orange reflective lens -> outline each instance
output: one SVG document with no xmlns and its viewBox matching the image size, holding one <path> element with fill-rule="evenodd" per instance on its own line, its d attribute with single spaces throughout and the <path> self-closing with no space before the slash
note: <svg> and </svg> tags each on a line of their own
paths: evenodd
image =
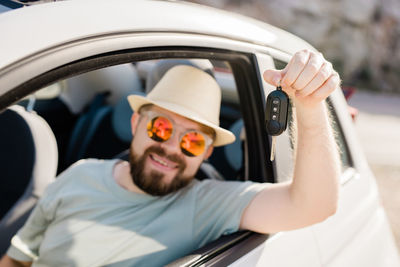
<svg viewBox="0 0 400 267">
<path fill-rule="evenodd" d="M 207 145 L 205 136 L 201 132 L 195 131 L 190 131 L 183 135 L 180 141 L 180 147 L 183 153 L 188 156 L 199 156 L 204 152 Z M 172 122 L 168 119 L 161 116 L 157 116 L 149 121 L 147 124 L 147 133 L 149 137 L 155 141 L 160 142 L 164 142 L 170 139 L 173 133 L 173 126 Z"/>
<path fill-rule="evenodd" d="M 180 146 L 181 148 L 183 153 L 189 156 L 198 156 L 202 154 L 204 152 L 206 145 L 205 137 L 201 133 L 194 131 L 186 133 L 181 139 Z"/>
<path fill-rule="evenodd" d="M 156 141 L 160 142 L 167 141 L 172 135 L 173 130 L 173 126 L 171 122 L 166 118 L 164 117 L 156 117 L 154 118 L 148 122 L 147 127 L 147 132 L 149 137 Z"/>
</svg>

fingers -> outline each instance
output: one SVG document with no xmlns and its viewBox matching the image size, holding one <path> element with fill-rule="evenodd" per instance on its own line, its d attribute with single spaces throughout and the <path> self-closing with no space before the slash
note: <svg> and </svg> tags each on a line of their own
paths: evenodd
<svg viewBox="0 0 400 267">
<path fill-rule="evenodd" d="M 314 100 L 321 101 L 325 99 L 339 86 L 340 82 L 340 78 L 338 74 L 338 73 L 335 72 L 324 82 L 325 83 L 321 86 L 311 94 L 308 96 L 310 97 L 314 99 Z"/>
<path fill-rule="evenodd" d="M 272 85 L 277 86 L 278 86 L 278 83 L 282 80 L 283 74 L 283 70 L 275 70 L 269 69 L 271 70 L 267 70 L 263 73 L 263 77 L 266 82 Z"/>
<path fill-rule="evenodd" d="M 265 81 L 275 86 L 281 81 L 282 89 L 288 93 L 291 96 L 302 99 L 309 97 L 315 100 L 320 99 L 325 99 L 334 90 L 340 85 L 340 79 L 338 74 L 334 71 L 331 63 L 325 60 L 322 54 L 317 52 L 307 50 L 303 50 L 294 54 L 291 60 L 283 70 L 266 70 L 263 75 Z"/>
<path fill-rule="evenodd" d="M 302 89 L 297 92 L 297 96 L 301 96 L 304 97 L 311 94 L 312 93 L 320 87 L 330 78 L 334 71 L 333 72 L 332 64 L 329 62 L 325 62 L 309 83 Z M 301 87 L 296 87 L 299 88 L 303 88 Z"/>
<path fill-rule="evenodd" d="M 310 53 L 310 56 L 308 61 L 302 71 L 295 81 L 291 86 L 292 87 L 297 90 L 301 89 L 304 90 L 306 86 L 318 76 L 322 66 L 323 66 L 325 61 L 321 54 Z M 324 81 L 329 77 L 331 73 L 328 73 L 330 74 L 326 77 L 325 77 Z M 323 82 L 322 80 L 322 83 L 317 86 L 317 89 Z"/>
<path fill-rule="evenodd" d="M 310 55 L 309 51 L 305 50 L 303 50 L 298 52 L 293 56 L 291 60 L 285 68 L 287 71 L 282 80 L 281 83 L 284 87 L 292 87 L 293 89 L 297 89 L 298 88 L 293 88 L 293 85 L 300 75 L 309 61 Z"/>
</svg>

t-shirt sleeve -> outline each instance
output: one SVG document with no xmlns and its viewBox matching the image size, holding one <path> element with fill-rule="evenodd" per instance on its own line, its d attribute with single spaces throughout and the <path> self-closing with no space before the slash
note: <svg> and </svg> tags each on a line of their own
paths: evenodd
<svg viewBox="0 0 400 267">
<path fill-rule="evenodd" d="M 68 181 L 74 173 L 75 166 L 79 165 L 79 161 L 70 168 L 58 176 L 55 182 L 54 182 L 47 187 L 43 195 L 38 202 L 24 225 L 11 240 L 11 244 L 7 252 L 8 256 L 16 260 L 23 261 L 33 261 L 39 257 L 39 249 L 43 239 L 46 230 L 48 226 L 53 220 L 55 216 L 57 208 L 61 202 L 57 197 L 58 193 Z"/>
<path fill-rule="evenodd" d="M 250 182 L 223 181 L 207 180 L 201 182 L 197 193 L 194 217 L 193 230 L 194 240 L 199 240 L 199 247 L 210 241 L 215 239 L 224 234 L 229 234 L 239 230 L 240 223 L 242 214 L 244 210 L 257 193 L 266 187 L 266 184 Z"/>
<path fill-rule="evenodd" d="M 43 208 L 43 202 L 39 202 L 33 210 L 30 216 L 25 224 L 11 240 L 11 245 L 7 251 L 7 255 L 12 258 L 21 261 L 32 261 L 38 258 L 38 253 L 39 247 L 42 241 L 45 230 L 48 224 L 48 219 Z"/>
</svg>

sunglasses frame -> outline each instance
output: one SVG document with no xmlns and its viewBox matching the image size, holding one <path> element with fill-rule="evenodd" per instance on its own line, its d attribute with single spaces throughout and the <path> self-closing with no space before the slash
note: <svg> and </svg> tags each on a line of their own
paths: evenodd
<svg viewBox="0 0 400 267">
<path fill-rule="evenodd" d="M 140 116 L 144 115 L 143 116 L 148 118 L 146 125 L 155 118 L 158 117 L 163 117 L 170 121 L 172 125 L 172 132 L 171 137 L 164 141 L 159 141 L 152 138 L 147 134 L 148 137 L 152 140 L 159 143 L 163 143 L 168 141 L 174 137 L 176 133 L 176 129 L 182 128 L 184 128 L 179 125 L 169 116 L 161 112 L 150 110 L 144 110 L 139 112 Z M 197 155 L 190 155 L 184 152 L 183 148 L 179 145 L 179 146 L 183 154 L 190 157 L 197 157 L 203 155 L 205 152 L 213 142 L 213 138 L 209 135 L 202 131 L 197 129 L 187 129 L 183 131 L 182 130 L 180 135 L 179 136 L 179 144 L 181 143 L 183 137 L 188 133 L 192 132 L 196 132 L 202 134 L 206 142 L 204 150 L 201 154 Z M 188 153 L 190 153 L 189 150 Z"/>
</svg>

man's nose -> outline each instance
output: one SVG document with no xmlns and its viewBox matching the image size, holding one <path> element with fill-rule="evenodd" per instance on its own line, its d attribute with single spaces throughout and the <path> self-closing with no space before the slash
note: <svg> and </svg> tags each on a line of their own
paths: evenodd
<svg viewBox="0 0 400 267">
<path fill-rule="evenodd" d="M 172 154 L 176 153 L 180 153 L 181 152 L 180 145 L 179 136 L 178 134 L 174 134 L 171 138 L 161 144 L 161 147 L 165 149 L 167 151 Z"/>
</svg>

